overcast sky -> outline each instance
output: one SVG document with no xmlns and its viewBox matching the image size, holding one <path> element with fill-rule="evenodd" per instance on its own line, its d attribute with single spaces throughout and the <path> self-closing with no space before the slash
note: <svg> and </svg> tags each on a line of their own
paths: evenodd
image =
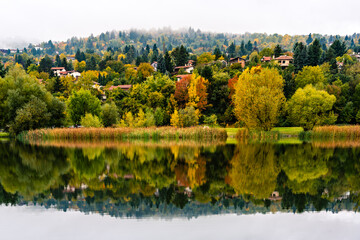
<svg viewBox="0 0 360 240">
<path fill-rule="evenodd" d="M 349 240 L 358 240 L 360 235 L 360 214 L 353 212 L 342 212 L 335 215 L 329 212 L 294 214 L 290 213 L 243 215 L 238 216 L 233 214 L 202 217 L 195 219 L 172 219 L 168 220 L 154 219 L 122 219 L 96 214 L 85 215 L 84 213 L 72 211 L 64 212 L 51 209 L 47 210 L 37 207 L 10 207 L 0 206 L 0 231 L 2 239 L 21 240 L 25 239 L 48 240 L 60 240 L 71 239 L 80 240 L 99 239 L 116 240 L 122 239 L 131 240 L 152 240 L 173 239 L 171 240 L 198 239 L 216 240 L 223 239 L 236 240 L 241 239 L 264 240 L 276 240 L 280 239 L 297 240 L 317 240 L 321 239 L 332 240 L 344 239 Z"/>
<path fill-rule="evenodd" d="M 290 34 L 306 34 L 310 33 L 335 34 L 352 34 L 360 30 L 360 16 L 358 12 L 360 1 L 356 0 L 304 0 L 300 1 L 278 0 L 189 0 L 173 1 L 167 0 L 62 0 L 0 0 L 0 47 L 6 47 L 13 42 L 25 41 L 66 40 L 73 36 L 87 36 L 92 33 L 96 35 L 110 30 L 126 30 L 132 28 L 148 29 L 168 27 L 175 29 L 192 27 L 204 31 L 242 33 L 251 32 Z"/>
</svg>

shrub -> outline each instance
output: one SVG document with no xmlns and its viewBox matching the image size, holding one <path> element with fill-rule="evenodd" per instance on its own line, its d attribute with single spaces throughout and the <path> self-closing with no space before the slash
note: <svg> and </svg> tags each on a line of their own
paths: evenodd
<svg viewBox="0 0 360 240">
<path fill-rule="evenodd" d="M 198 125 L 199 121 L 199 116 L 198 110 L 195 110 L 195 108 L 191 106 L 189 107 L 184 108 L 186 109 L 181 109 L 179 112 L 179 122 L 181 127 L 187 127 L 194 126 Z"/>
<path fill-rule="evenodd" d="M 217 125 L 217 116 L 214 114 L 213 114 L 209 116 L 204 116 L 204 124 L 211 126 Z"/>
<path fill-rule="evenodd" d="M 103 126 L 98 116 L 95 115 L 95 116 L 89 113 L 86 113 L 85 116 L 81 117 L 81 121 L 80 122 L 83 127 L 93 127 L 98 128 L 103 127 Z"/>
<path fill-rule="evenodd" d="M 155 125 L 158 126 L 162 126 L 164 121 L 164 110 L 160 109 L 162 108 L 157 107 L 154 114 L 155 121 Z"/>
</svg>

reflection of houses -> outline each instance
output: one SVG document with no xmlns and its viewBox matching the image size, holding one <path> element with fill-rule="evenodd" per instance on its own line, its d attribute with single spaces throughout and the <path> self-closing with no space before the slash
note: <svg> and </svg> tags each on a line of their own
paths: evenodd
<svg viewBox="0 0 360 240">
<path fill-rule="evenodd" d="M 268 57 L 264 56 L 261 60 L 261 62 L 270 62 L 272 59 L 272 57 Z"/>
<path fill-rule="evenodd" d="M 280 57 L 276 58 L 275 59 L 279 64 L 282 68 L 286 68 L 287 67 L 291 64 L 293 63 L 293 57 L 285 55 L 281 55 L 283 56 L 278 56 Z"/>
<path fill-rule="evenodd" d="M 349 198 L 350 196 L 350 192 L 345 192 L 345 193 L 340 196 L 341 197 L 336 198 L 336 200 L 341 201 Z"/>
<path fill-rule="evenodd" d="M 280 196 L 278 191 L 274 191 L 268 199 L 271 201 L 281 201 L 282 199 L 282 197 Z"/>
<path fill-rule="evenodd" d="M 245 64 L 246 60 L 240 57 L 236 57 L 234 58 L 230 58 L 229 62 L 229 66 L 230 65 L 237 63 L 241 64 L 242 68 L 245 68 Z"/>
</svg>

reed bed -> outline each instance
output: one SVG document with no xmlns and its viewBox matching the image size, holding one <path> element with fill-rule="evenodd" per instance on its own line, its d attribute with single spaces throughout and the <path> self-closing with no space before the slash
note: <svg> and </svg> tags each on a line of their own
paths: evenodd
<svg viewBox="0 0 360 240">
<path fill-rule="evenodd" d="M 226 140 L 211 140 L 207 141 L 185 140 L 153 140 L 145 141 L 140 139 L 138 140 L 129 140 L 125 141 L 117 140 L 110 140 L 108 139 L 95 141 L 85 140 L 70 140 L 58 139 L 56 140 L 45 140 L 31 141 L 27 141 L 28 144 L 37 146 L 50 147 L 76 148 L 96 148 L 103 147 L 113 149 L 131 147 L 135 145 L 142 147 L 157 147 L 166 148 L 175 146 L 182 147 L 207 147 L 222 146 L 226 144 Z"/>
<path fill-rule="evenodd" d="M 247 129 L 241 129 L 237 132 L 236 136 L 237 140 L 242 141 L 247 141 L 266 142 L 270 142 L 277 141 L 280 139 L 281 135 L 278 131 L 250 131 Z"/>
<path fill-rule="evenodd" d="M 148 139 L 157 140 L 163 139 L 174 140 L 184 139 L 187 140 L 227 140 L 227 135 L 226 130 L 199 126 L 200 127 L 182 128 L 167 127 L 151 128 L 64 128 L 44 129 L 32 130 L 20 133 L 17 137 L 20 140 L 24 141 L 53 140 L 69 140 L 73 141 L 80 140 L 128 140 L 135 139 L 150 140 Z"/>
<path fill-rule="evenodd" d="M 341 139 L 356 140 L 360 140 L 360 125 L 350 125 L 348 126 L 325 126 L 315 127 L 312 132 L 307 133 L 310 135 L 307 137 L 311 137 L 311 139 Z"/>
<path fill-rule="evenodd" d="M 313 140 L 311 143 L 312 145 L 319 148 L 327 148 L 331 149 L 338 148 L 360 148 L 360 141 L 354 140 L 350 140 L 342 139 L 344 140 L 338 139 L 334 139 L 332 140 L 327 141 L 323 141 Z"/>
</svg>

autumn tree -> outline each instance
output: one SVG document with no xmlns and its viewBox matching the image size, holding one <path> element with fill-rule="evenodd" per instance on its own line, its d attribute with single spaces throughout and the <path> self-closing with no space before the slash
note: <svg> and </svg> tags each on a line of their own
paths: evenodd
<svg viewBox="0 0 360 240">
<path fill-rule="evenodd" d="M 141 63 L 137 69 L 138 78 L 140 82 L 144 81 L 147 77 L 151 76 L 154 71 L 154 68 L 148 63 Z"/>
<path fill-rule="evenodd" d="M 203 53 L 199 56 L 197 58 L 197 62 L 198 64 L 202 64 L 209 63 L 215 60 L 215 55 L 210 54 L 212 53 L 206 52 L 204 53 Z"/>
<path fill-rule="evenodd" d="M 234 111 L 235 115 L 239 121 L 243 121 L 245 125 L 248 129 L 259 129 L 268 131 L 271 130 L 278 121 L 280 110 L 285 100 L 283 92 L 284 81 L 283 79 L 276 69 L 263 68 L 259 67 L 255 67 L 246 69 L 239 77 L 239 79 L 235 86 L 234 102 L 235 106 Z"/>
<path fill-rule="evenodd" d="M 306 130 L 311 130 L 314 126 L 328 124 L 333 124 L 336 120 L 337 117 L 331 111 L 334 104 L 336 100 L 336 97 L 327 93 L 326 91 L 322 90 L 316 90 L 312 85 L 308 85 L 303 89 L 299 88 L 288 102 L 287 105 L 287 110 L 289 115 L 289 119 L 294 125 L 302 127 Z"/>
<path fill-rule="evenodd" d="M 176 81 L 176 86 L 174 96 L 178 104 L 179 108 L 183 108 L 185 107 L 187 102 L 188 102 L 189 96 L 188 91 L 188 87 L 190 83 L 191 77 L 191 75 L 184 77 L 177 82 Z"/>
<path fill-rule="evenodd" d="M 326 81 L 324 74 L 322 70 L 319 66 L 306 66 L 296 75 L 295 79 L 296 87 L 299 88 L 304 88 L 306 85 L 311 84 L 314 86 L 322 88 Z"/>
</svg>

